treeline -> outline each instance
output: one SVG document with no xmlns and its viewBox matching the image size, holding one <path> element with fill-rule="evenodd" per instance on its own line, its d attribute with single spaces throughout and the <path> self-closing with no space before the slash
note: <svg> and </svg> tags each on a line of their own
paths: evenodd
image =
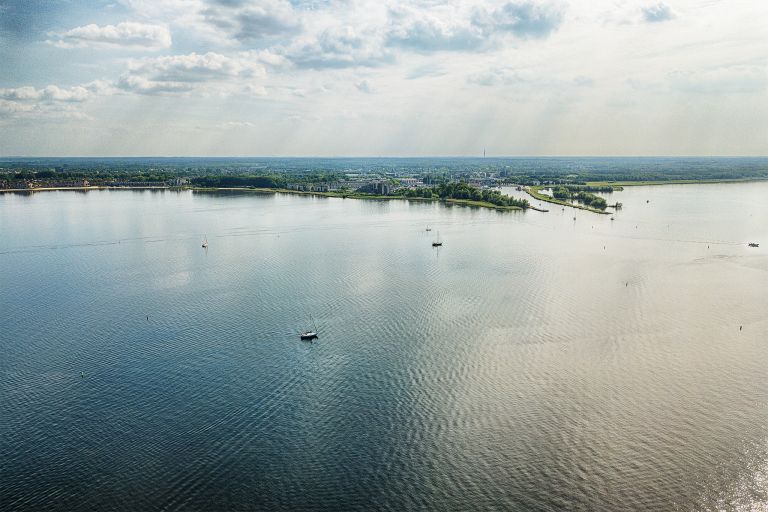
<svg viewBox="0 0 768 512">
<path fill-rule="evenodd" d="M 569 186 L 560 186 L 552 189 L 552 194 L 555 199 L 570 201 L 577 201 L 587 206 L 598 209 L 603 210 L 608 206 L 607 202 L 604 198 L 597 196 L 584 188 Z M 602 187 L 585 187 L 588 188 L 600 189 Z"/>
<path fill-rule="evenodd" d="M 603 193 L 610 193 L 614 192 L 614 188 L 611 186 L 601 186 L 575 185 L 569 185 L 571 184 L 563 186 L 572 192 L 581 192 L 579 191 L 587 192 L 596 193 L 594 192 Z"/>
<path fill-rule="evenodd" d="M 523 199 L 519 199 L 502 194 L 497 190 L 481 189 L 472 185 L 462 182 L 453 182 L 449 183 L 443 183 L 435 187 L 430 187 L 414 189 L 402 189 L 394 192 L 395 195 L 402 195 L 406 197 L 416 197 L 450 199 L 459 199 L 486 202 L 498 206 L 517 207 L 525 209 L 530 207 L 529 201 Z"/>
<path fill-rule="evenodd" d="M 164 182 L 175 178 L 176 174 L 159 172 L 134 172 L 130 173 L 106 172 L 66 171 L 42 170 L 23 170 L 16 172 L 0 172 L 0 181 L 16 182 L 25 181 L 54 182 L 60 182 L 86 179 L 93 184 L 98 184 L 117 181 L 130 182 Z"/>
<path fill-rule="evenodd" d="M 308 184 L 317 183 L 325 183 L 337 181 L 343 178 L 341 175 L 323 172 L 308 172 L 308 173 L 293 175 L 279 174 L 253 175 L 210 175 L 190 178 L 190 182 L 193 186 L 219 188 L 242 187 L 271 188 L 284 188 L 290 183 L 304 183 Z"/>
<path fill-rule="evenodd" d="M 310 170 L 289 174 L 268 170 L 261 172 L 208 173 L 201 175 L 196 175 L 185 170 L 174 170 L 150 168 L 127 170 L 120 168 L 45 168 L 24 167 L 26 168 L 0 168 L 0 180 L 9 182 L 18 181 L 35 181 L 48 182 L 78 180 L 86 179 L 93 183 L 97 184 L 115 181 L 122 182 L 139 181 L 143 182 L 156 181 L 168 181 L 181 177 L 189 177 L 192 183 L 211 187 L 245 186 L 270 187 L 269 180 L 277 187 L 285 186 L 288 182 L 303 183 L 318 183 L 344 180 L 344 174 L 326 171 Z"/>
<path fill-rule="evenodd" d="M 270 188 L 283 188 L 288 184 L 283 176 L 272 175 L 270 176 L 206 176 L 191 178 L 190 183 L 195 186 L 201 187 L 222 188 L 245 187 Z"/>
</svg>

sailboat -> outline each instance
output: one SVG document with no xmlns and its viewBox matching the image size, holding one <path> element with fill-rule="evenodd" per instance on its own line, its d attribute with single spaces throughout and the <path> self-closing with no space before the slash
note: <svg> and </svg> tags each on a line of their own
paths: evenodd
<svg viewBox="0 0 768 512">
<path fill-rule="evenodd" d="M 443 246 L 442 245 L 442 241 L 440 241 L 439 233 L 438 231 L 436 240 L 432 242 L 432 246 L 435 247 Z"/>
<path fill-rule="evenodd" d="M 310 341 L 318 338 L 317 329 L 315 325 L 314 320 L 310 314 L 310 318 L 312 325 L 312 329 L 299 333 L 299 335 L 301 340 L 306 340 Z"/>
<path fill-rule="evenodd" d="M 207 236 L 205 236 L 204 241 L 202 243 L 202 248 L 208 248 L 208 245 Z"/>
</svg>

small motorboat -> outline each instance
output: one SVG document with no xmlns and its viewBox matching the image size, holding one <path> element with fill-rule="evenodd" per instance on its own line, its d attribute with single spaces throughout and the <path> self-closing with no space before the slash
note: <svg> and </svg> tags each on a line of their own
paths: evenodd
<svg viewBox="0 0 768 512">
<path fill-rule="evenodd" d="M 747 244 L 749 245 L 747 246 L 751 247 L 755 247 L 755 248 L 759 247 L 759 243 L 751 242 Z"/>
<path fill-rule="evenodd" d="M 202 248 L 208 248 L 208 245 L 207 236 L 206 236 L 203 241 L 202 244 Z"/>
<path fill-rule="evenodd" d="M 312 324 L 312 329 L 304 331 L 299 333 L 300 339 L 306 341 L 310 341 L 318 338 L 318 332 L 313 319 L 310 314 L 310 320 Z"/>
</svg>

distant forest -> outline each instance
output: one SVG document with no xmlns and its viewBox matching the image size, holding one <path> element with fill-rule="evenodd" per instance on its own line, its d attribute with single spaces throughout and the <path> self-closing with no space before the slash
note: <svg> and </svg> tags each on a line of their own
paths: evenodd
<svg viewBox="0 0 768 512">
<path fill-rule="evenodd" d="M 365 158 L 9 158 L 0 158 L 0 180 L 28 179 L 61 180 L 72 179 L 146 181 L 164 181 L 178 177 L 188 177 L 198 186 L 234 186 L 283 187 L 287 182 L 332 181 L 353 174 L 379 174 L 429 176 L 436 183 L 482 173 L 494 174 L 510 183 L 531 184 L 538 182 L 567 183 L 583 183 L 589 181 L 655 181 L 717 179 L 768 178 L 768 158 L 653 158 L 649 157 L 595 158 Z"/>
</svg>

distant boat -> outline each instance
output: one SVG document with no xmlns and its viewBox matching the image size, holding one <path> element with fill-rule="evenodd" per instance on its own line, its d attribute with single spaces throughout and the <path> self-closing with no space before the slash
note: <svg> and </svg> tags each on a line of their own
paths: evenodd
<svg viewBox="0 0 768 512">
<path fill-rule="evenodd" d="M 613 216 L 609 219 L 612 221 L 615 220 Z"/>
<path fill-rule="evenodd" d="M 749 245 L 747 246 L 751 247 L 755 247 L 755 248 L 759 247 L 759 243 L 751 242 L 747 244 Z"/>
<path fill-rule="evenodd" d="M 202 248 L 208 248 L 208 245 L 207 236 L 206 236 L 203 241 L 202 244 Z"/>
<path fill-rule="evenodd" d="M 429 232 L 433 229 L 432 228 L 428 226 L 430 225 L 427 225 L 426 230 L 428 232 Z"/>
<path fill-rule="evenodd" d="M 310 318 L 312 325 L 312 329 L 299 333 L 300 339 L 310 341 L 318 338 L 317 328 L 316 327 L 313 319 L 310 314 Z"/>
<path fill-rule="evenodd" d="M 440 238 L 439 233 L 438 231 L 436 240 L 432 242 L 432 246 L 435 247 L 443 246 L 442 245 L 442 241 L 440 241 Z"/>
</svg>

